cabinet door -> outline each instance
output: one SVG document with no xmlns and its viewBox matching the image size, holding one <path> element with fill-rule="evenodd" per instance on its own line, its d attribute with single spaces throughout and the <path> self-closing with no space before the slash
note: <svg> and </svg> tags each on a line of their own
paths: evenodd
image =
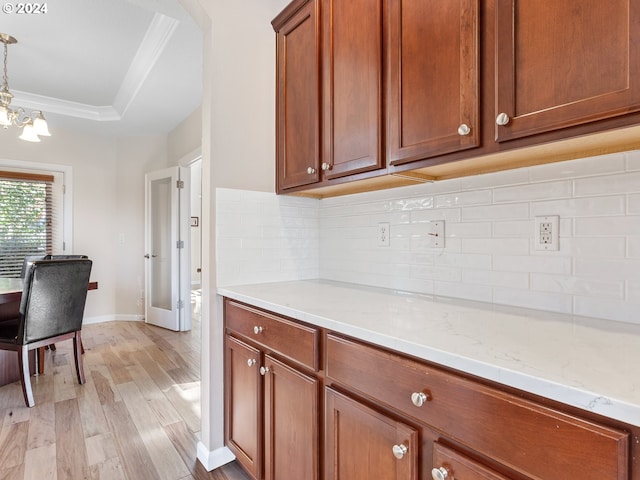
<svg viewBox="0 0 640 480">
<path fill-rule="evenodd" d="M 387 40 L 387 84 L 388 134 L 387 138 L 389 162 L 395 165 L 479 146 L 478 42 L 478 0 L 443 1 L 439 0 L 398 0 L 389 2 Z"/>
<path fill-rule="evenodd" d="M 538 0 L 534 1 L 496 0 L 496 117 L 504 112 L 510 123 L 502 126 L 496 123 L 496 140 L 502 141 L 620 115 L 640 108 L 640 3 L 632 0 L 612 0 L 604 2 L 599 0 Z"/>
<path fill-rule="evenodd" d="M 262 397 L 261 378 L 259 371 L 261 357 L 258 350 L 243 343 L 232 337 L 226 336 L 225 367 L 225 405 L 227 414 L 226 433 L 227 445 L 250 475 L 255 479 L 261 478 L 262 452 Z"/>
<path fill-rule="evenodd" d="M 310 0 L 277 30 L 277 187 L 278 191 L 289 188 L 319 182 L 320 146 L 320 113 L 319 58 L 318 5 L 317 0 Z"/>
<path fill-rule="evenodd" d="M 318 480 L 319 476 L 318 460 L 319 450 L 318 415 L 319 385 L 318 380 L 302 373 L 269 356 L 265 356 L 265 404 L 265 480 Z"/>
<path fill-rule="evenodd" d="M 432 478 L 474 480 L 509 480 L 508 478 L 481 464 L 439 443 L 435 443 L 433 449 Z"/>
<path fill-rule="evenodd" d="M 418 480 L 418 434 L 417 430 L 382 414 L 334 390 L 327 388 L 325 399 L 326 430 L 325 435 L 325 477 L 329 480 L 369 480 L 374 479 L 397 480 Z"/>
<path fill-rule="evenodd" d="M 382 124 L 382 0 L 325 0 L 323 6 L 323 160 L 322 168 L 325 178 L 333 178 L 383 167 L 381 136 Z"/>
</svg>

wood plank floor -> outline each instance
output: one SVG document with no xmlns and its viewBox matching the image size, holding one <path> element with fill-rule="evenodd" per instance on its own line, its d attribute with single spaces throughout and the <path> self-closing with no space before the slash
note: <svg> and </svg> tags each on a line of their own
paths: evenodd
<svg viewBox="0 0 640 480">
<path fill-rule="evenodd" d="M 172 332 L 138 322 L 115 322 L 87 325 L 83 329 L 85 385 L 78 385 L 73 362 L 71 341 L 59 343 L 56 351 L 46 351 L 45 374 L 31 378 L 36 406 L 30 409 L 25 407 L 19 382 L 0 387 L 0 480 L 145 479 L 175 480 L 180 479 L 248 480 L 243 471 L 234 463 L 208 473 L 195 458 L 200 421 L 200 332 L 198 316 L 194 315 L 193 330 L 189 332 Z"/>
</svg>

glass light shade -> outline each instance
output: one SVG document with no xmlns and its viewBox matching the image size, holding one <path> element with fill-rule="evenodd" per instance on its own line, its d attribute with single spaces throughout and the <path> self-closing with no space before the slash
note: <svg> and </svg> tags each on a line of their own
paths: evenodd
<svg viewBox="0 0 640 480">
<path fill-rule="evenodd" d="M 33 126 L 35 133 L 39 136 L 51 136 L 51 135 L 48 129 L 48 125 L 44 117 L 41 112 L 38 112 L 33 121 Z"/>
<path fill-rule="evenodd" d="M 11 125 L 11 121 L 9 118 L 9 111 L 7 107 L 3 106 L 0 105 L 0 125 L 5 126 L 9 126 Z"/>
<path fill-rule="evenodd" d="M 19 138 L 30 142 L 40 142 L 40 140 L 38 136 L 32 123 L 29 123 L 24 126 L 23 131 Z"/>
</svg>

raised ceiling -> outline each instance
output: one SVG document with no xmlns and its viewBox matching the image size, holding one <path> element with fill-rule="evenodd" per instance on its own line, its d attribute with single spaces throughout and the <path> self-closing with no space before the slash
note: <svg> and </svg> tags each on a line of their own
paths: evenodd
<svg viewBox="0 0 640 480">
<path fill-rule="evenodd" d="M 171 131 L 200 105 L 202 96 L 202 35 L 195 22 L 176 0 L 51 0 L 47 5 L 47 13 L 0 13 L 0 31 L 16 38 L 18 43 L 8 47 L 8 77 L 10 90 L 14 95 L 12 107 L 23 107 L 28 110 L 43 110 L 53 135 L 58 128 L 109 136 L 163 134 Z"/>
</svg>

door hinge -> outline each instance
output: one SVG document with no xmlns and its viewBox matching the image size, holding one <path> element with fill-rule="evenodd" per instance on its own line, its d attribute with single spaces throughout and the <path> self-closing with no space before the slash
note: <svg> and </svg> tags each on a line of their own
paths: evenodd
<svg viewBox="0 0 640 480">
<path fill-rule="evenodd" d="M 184 248 L 184 242 L 183 240 L 179 240 L 175 243 L 177 243 L 176 248 L 180 249 L 183 248 Z"/>
<path fill-rule="evenodd" d="M 182 180 L 177 180 L 176 185 L 177 188 L 179 189 L 184 188 L 184 181 Z"/>
<path fill-rule="evenodd" d="M 177 300 L 176 305 L 177 309 L 182 309 L 184 307 L 184 303 L 183 300 Z"/>
</svg>

